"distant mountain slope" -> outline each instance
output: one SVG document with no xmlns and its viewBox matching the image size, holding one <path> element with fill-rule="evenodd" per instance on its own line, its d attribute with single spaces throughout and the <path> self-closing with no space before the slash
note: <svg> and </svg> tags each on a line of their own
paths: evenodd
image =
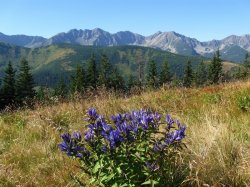
<svg viewBox="0 0 250 187">
<path fill-rule="evenodd" d="M 44 38 L 39 36 L 35 36 L 17 35 L 13 35 L 9 36 L 2 33 L 0 33 L 0 42 L 3 42 L 9 44 L 20 46 L 31 48 L 34 47 L 38 47 L 42 45 L 43 45 L 44 41 L 45 43 L 47 39 Z"/>
<path fill-rule="evenodd" d="M 177 76 L 181 76 L 185 65 L 188 59 L 192 61 L 193 66 L 195 66 L 205 58 L 199 57 L 189 57 L 175 54 L 168 52 L 162 50 L 144 47 L 134 46 L 98 47 L 100 46 L 86 46 L 67 44 L 60 44 L 37 48 L 32 49 L 8 45 L 0 43 L 0 78 L 3 74 L 3 71 L 8 61 L 12 61 L 15 66 L 19 65 L 20 58 L 25 57 L 29 61 L 36 79 L 36 82 L 40 84 L 54 85 L 62 75 L 67 80 L 77 65 L 78 64 L 85 64 L 90 57 L 92 53 L 95 54 L 98 64 L 102 53 L 106 53 L 112 64 L 118 68 L 121 73 L 125 78 L 131 74 L 135 76 L 137 75 L 138 63 L 139 60 L 145 62 L 145 72 L 147 67 L 147 63 L 151 60 L 156 60 L 159 71 L 162 63 L 166 58 L 170 64 L 171 72 L 175 73 Z"/>
<path fill-rule="evenodd" d="M 73 29 L 65 33 L 65 32 L 60 33 L 48 39 L 42 37 L 34 36 L 17 35 L 9 36 L 0 33 L 0 41 L 2 42 L 30 48 L 45 46 L 64 43 L 73 44 L 100 46 L 110 46 L 133 45 L 143 46 L 148 47 L 157 48 L 174 53 L 184 55 L 194 56 L 201 55 L 209 57 L 218 49 L 223 50 L 228 52 L 223 54 L 223 58 L 226 60 L 241 62 L 243 61 L 244 55 L 242 56 L 236 53 L 240 52 L 240 54 L 250 51 L 250 35 L 246 35 L 240 36 L 233 35 L 225 38 L 221 40 L 214 40 L 206 42 L 201 42 L 196 39 L 184 36 L 175 32 L 158 32 L 152 35 L 147 37 L 128 31 L 123 31 L 112 34 L 99 28 L 91 30 L 86 29 L 82 30 Z"/>
</svg>

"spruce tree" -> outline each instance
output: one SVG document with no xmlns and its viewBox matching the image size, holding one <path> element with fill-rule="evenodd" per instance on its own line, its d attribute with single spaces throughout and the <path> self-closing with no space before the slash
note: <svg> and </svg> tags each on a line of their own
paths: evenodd
<svg viewBox="0 0 250 187">
<path fill-rule="evenodd" d="M 0 110 L 4 108 L 3 98 L 2 95 L 1 82 L 2 82 L 0 78 Z"/>
<path fill-rule="evenodd" d="M 150 87 L 154 87 L 155 89 L 158 85 L 157 70 L 156 64 L 154 60 L 151 60 L 148 65 L 148 70 L 147 75 L 146 79 L 147 77 L 147 85 Z"/>
<path fill-rule="evenodd" d="M 195 74 L 195 82 L 196 86 L 203 86 L 207 81 L 207 72 L 206 67 L 203 61 L 197 66 Z"/>
<path fill-rule="evenodd" d="M 66 97 L 67 93 L 67 87 L 63 78 L 61 78 L 58 82 L 55 88 L 54 95 L 64 98 Z"/>
<path fill-rule="evenodd" d="M 118 68 L 114 68 L 113 67 L 112 72 L 110 76 L 110 80 L 109 87 L 114 89 L 115 90 L 124 90 L 124 80 L 123 78 L 119 73 L 117 69 Z"/>
<path fill-rule="evenodd" d="M 94 55 L 92 55 L 90 59 L 87 61 L 86 78 L 86 86 L 89 87 L 96 88 L 97 84 L 98 77 L 96 64 L 96 60 Z"/>
<path fill-rule="evenodd" d="M 15 98 L 15 71 L 12 66 L 11 62 L 9 62 L 6 69 L 5 70 L 5 74 L 3 80 L 1 91 L 2 104 L 5 106 L 14 104 Z"/>
<path fill-rule="evenodd" d="M 39 86 L 39 87 L 36 94 L 36 99 L 42 102 L 44 102 L 46 99 L 45 87 L 43 86 Z"/>
<path fill-rule="evenodd" d="M 220 58 L 220 53 L 218 49 L 215 54 L 209 67 L 209 78 L 211 83 L 214 84 L 218 84 L 218 83 L 222 77 L 222 60 Z"/>
<path fill-rule="evenodd" d="M 83 67 L 79 65 L 77 65 L 75 74 L 71 77 L 71 90 L 73 93 L 76 92 L 81 93 L 83 92 L 86 85 L 85 82 L 85 72 Z"/>
<path fill-rule="evenodd" d="M 244 66 L 248 71 L 250 68 L 250 61 L 248 61 L 249 56 L 248 52 L 246 52 L 244 62 Z"/>
<path fill-rule="evenodd" d="M 160 85 L 166 84 L 170 82 L 171 80 L 171 76 L 169 66 L 168 61 L 165 60 L 163 64 L 161 73 L 160 74 Z"/>
<path fill-rule="evenodd" d="M 135 78 L 131 73 L 128 78 L 127 85 L 127 89 L 128 91 L 132 89 L 136 84 Z"/>
<path fill-rule="evenodd" d="M 19 70 L 19 73 L 17 77 L 16 84 L 16 100 L 18 104 L 23 104 L 24 101 L 31 101 L 31 99 L 33 99 L 35 95 L 35 92 L 33 87 L 34 83 L 33 79 L 28 62 L 26 59 L 22 59 L 21 62 Z"/>
<path fill-rule="evenodd" d="M 185 69 L 184 75 L 183 86 L 186 87 L 191 87 L 193 78 L 193 73 L 192 68 L 191 61 L 188 61 Z"/>
<path fill-rule="evenodd" d="M 99 73 L 98 81 L 98 85 L 103 86 L 107 88 L 109 88 L 110 84 L 110 76 L 112 72 L 112 67 L 107 56 L 104 53 L 101 58 Z"/>
</svg>

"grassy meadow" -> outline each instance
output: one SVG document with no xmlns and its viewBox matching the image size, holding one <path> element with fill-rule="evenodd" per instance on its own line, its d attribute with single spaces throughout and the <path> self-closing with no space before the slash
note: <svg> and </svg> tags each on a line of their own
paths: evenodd
<svg viewBox="0 0 250 187">
<path fill-rule="evenodd" d="M 188 170 L 186 178 L 183 182 L 183 186 L 250 186 L 250 110 L 249 101 L 245 98 L 250 98 L 250 81 L 245 81 L 201 88 L 192 88 L 188 89 L 180 88 L 163 88 L 157 91 L 147 91 L 144 93 L 124 98 L 110 93 L 102 93 L 95 97 L 93 96 L 88 99 L 80 100 L 73 102 L 59 102 L 56 104 L 48 106 L 41 106 L 37 105 L 33 111 L 29 109 L 12 112 L 11 111 L 0 114 L 0 186 L 10 187 L 15 186 L 77 186 L 71 178 L 78 172 L 77 161 L 71 159 L 66 156 L 59 150 L 57 145 L 61 141 L 60 134 L 64 132 L 84 131 L 85 117 L 85 111 L 90 107 L 95 107 L 98 112 L 107 116 L 120 112 L 127 112 L 134 109 L 148 108 L 163 114 L 171 114 L 174 118 L 178 119 L 187 125 L 187 135 L 184 141 L 187 146 L 182 152 L 182 159 Z"/>
</svg>

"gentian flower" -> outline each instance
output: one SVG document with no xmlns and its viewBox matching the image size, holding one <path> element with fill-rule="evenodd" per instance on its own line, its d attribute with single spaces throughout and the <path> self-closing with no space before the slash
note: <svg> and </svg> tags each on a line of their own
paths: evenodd
<svg viewBox="0 0 250 187">
<path fill-rule="evenodd" d="M 111 116 L 112 121 L 115 123 L 121 123 L 123 120 L 123 118 L 121 114 L 119 114 Z"/>
<path fill-rule="evenodd" d="M 97 110 L 93 108 L 89 108 L 91 109 L 88 109 L 87 114 L 91 120 L 96 120 L 99 116 L 96 111 Z"/>
<path fill-rule="evenodd" d="M 60 147 L 61 151 L 65 152 L 68 156 L 75 156 L 81 158 L 82 158 L 89 155 L 89 153 L 85 147 L 79 144 L 79 141 L 81 141 L 81 137 L 80 133 L 74 133 L 73 137 L 68 133 L 66 133 L 61 136 L 63 140 L 63 142 L 58 145 Z"/>
<path fill-rule="evenodd" d="M 166 116 L 167 129 L 169 130 L 173 127 L 174 121 L 169 114 Z"/>
<path fill-rule="evenodd" d="M 123 137 L 121 135 L 120 131 L 116 130 L 112 130 L 111 132 L 110 130 L 110 133 L 108 137 L 108 142 L 109 140 L 111 149 L 114 149 L 119 143 L 123 142 Z"/>
<path fill-rule="evenodd" d="M 80 132 L 74 132 L 73 135 L 74 139 L 78 141 L 79 143 L 82 139 Z"/>
<path fill-rule="evenodd" d="M 95 134 L 94 130 L 93 130 L 90 128 L 85 134 L 85 141 L 87 142 L 91 142 L 94 138 Z"/>
<path fill-rule="evenodd" d="M 157 152 L 163 151 L 166 146 L 167 145 L 163 142 L 158 142 L 154 144 L 153 149 L 156 153 Z"/>
<path fill-rule="evenodd" d="M 151 163 L 147 162 L 145 162 L 146 166 L 152 171 L 157 171 L 159 169 L 159 165 L 155 162 Z"/>
</svg>

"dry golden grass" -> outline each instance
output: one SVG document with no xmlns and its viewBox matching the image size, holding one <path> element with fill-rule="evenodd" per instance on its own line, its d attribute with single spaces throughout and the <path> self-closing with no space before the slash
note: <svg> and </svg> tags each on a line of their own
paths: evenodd
<svg viewBox="0 0 250 187">
<path fill-rule="evenodd" d="M 25 110 L 12 113 L 5 113 L 0 116 L 0 186 L 76 186 L 70 176 L 76 174 L 77 170 L 77 162 L 66 157 L 58 150 L 57 145 L 60 141 L 60 134 L 65 131 L 84 130 L 84 117 L 86 109 L 90 107 L 95 107 L 99 113 L 109 116 L 112 114 L 120 112 L 126 112 L 133 109 L 148 108 L 152 109 L 164 114 L 169 113 L 183 122 L 187 125 L 187 136 L 185 141 L 188 148 L 183 151 L 183 158 L 189 169 L 189 174 L 183 184 L 185 186 L 250 186 L 250 111 L 242 111 L 237 104 L 237 98 L 245 94 L 250 94 L 250 81 L 245 81 L 197 89 L 163 89 L 156 91 L 146 92 L 140 95 L 128 97 L 128 98 L 117 97 L 112 94 L 104 93 L 95 98 L 80 100 L 76 102 L 62 103 L 51 106 L 41 106 L 34 110 Z"/>
</svg>

